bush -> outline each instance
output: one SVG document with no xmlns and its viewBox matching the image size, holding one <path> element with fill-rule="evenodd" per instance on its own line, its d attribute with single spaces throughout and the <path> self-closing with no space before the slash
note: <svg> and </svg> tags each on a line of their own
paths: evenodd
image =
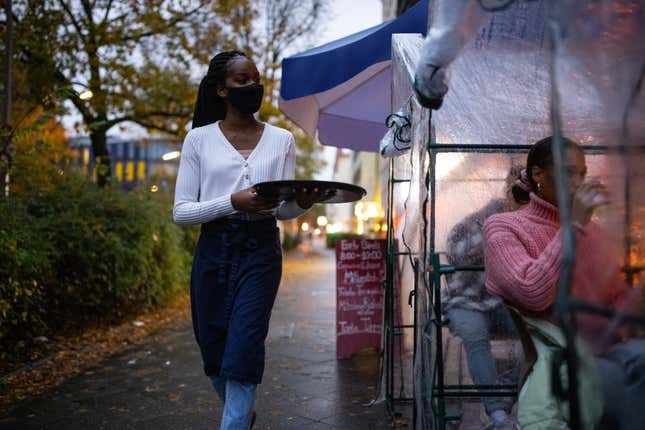
<svg viewBox="0 0 645 430">
<path fill-rule="evenodd" d="M 98 189 L 74 177 L 61 179 L 51 190 L 11 195 L 10 199 L 0 199 L 0 210 L 4 218 L 0 228 L 0 346 L 4 352 L 17 343 L 36 335 L 46 334 L 62 327 L 104 320 L 117 321 L 130 313 L 148 308 L 185 289 L 188 285 L 189 268 L 195 237 L 193 229 L 183 230 L 172 223 L 170 203 L 142 190 L 125 193 L 115 189 Z"/>
<path fill-rule="evenodd" d="M 294 249 L 302 242 L 301 238 L 297 235 L 293 235 L 286 231 L 285 230 L 283 235 L 282 242 L 282 246 L 283 250 L 288 251 Z"/>
</svg>

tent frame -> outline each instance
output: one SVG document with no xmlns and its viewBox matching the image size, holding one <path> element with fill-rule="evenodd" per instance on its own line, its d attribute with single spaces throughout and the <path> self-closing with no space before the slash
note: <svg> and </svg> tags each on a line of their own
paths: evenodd
<svg viewBox="0 0 645 430">
<path fill-rule="evenodd" d="M 519 393 L 514 385 L 490 385 L 464 384 L 450 385 L 445 383 L 445 365 L 443 361 L 443 341 L 442 330 L 449 322 L 443 318 L 440 288 L 442 276 L 459 271 L 483 271 L 485 267 L 477 265 L 449 265 L 440 263 L 440 254 L 436 249 L 436 172 L 437 155 L 441 153 L 527 153 L 531 145 L 459 144 L 442 144 L 435 141 L 434 134 L 430 132 L 430 138 L 425 150 L 429 160 L 425 181 L 427 196 L 422 209 L 425 215 L 430 204 L 430 221 L 424 219 L 423 256 L 397 251 L 393 221 L 394 206 L 393 201 L 394 185 L 398 183 L 410 183 L 410 179 L 396 178 L 394 172 L 394 160 L 389 161 L 387 213 L 387 257 L 385 286 L 385 325 L 386 400 L 388 412 L 393 419 L 401 417 L 400 405 L 413 402 L 413 428 L 416 430 L 417 406 L 415 397 L 397 396 L 394 389 L 395 362 L 394 358 L 397 338 L 403 335 L 403 329 L 412 329 L 414 333 L 413 354 L 413 363 L 416 362 L 418 347 L 417 335 L 419 328 L 417 301 L 421 276 L 430 299 L 432 322 L 435 328 L 435 363 L 431 389 L 422 385 L 422 392 L 432 392 L 434 428 L 444 430 L 449 422 L 459 421 L 463 416 L 446 411 L 446 400 L 450 398 L 495 397 L 515 397 Z M 563 358 L 568 364 L 569 381 L 573 381 L 571 387 L 577 386 L 577 361 L 574 348 L 575 326 L 572 322 L 577 312 L 592 313 L 610 318 L 615 316 L 617 312 L 570 298 L 570 278 L 559 285 L 556 306 L 559 310 L 559 320 L 567 341 Z M 396 307 L 394 289 L 395 266 L 397 256 L 408 256 L 414 275 L 414 283 L 408 302 L 414 309 L 414 323 L 409 325 L 394 324 Z M 580 429 L 579 407 L 576 390 L 571 389 L 560 394 L 567 397 L 571 405 L 570 429 Z M 621 269 L 627 274 L 627 281 L 633 286 L 633 275 L 642 271 L 645 266 L 633 266 L 628 263 Z M 600 154 L 611 152 L 613 148 L 601 146 L 582 146 L 585 153 Z M 645 318 L 635 315 L 621 315 L 624 321 L 645 325 Z M 626 228 L 625 251 L 628 255 L 632 238 L 630 232 Z M 626 200 L 626 214 L 625 221 L 630 223 L 631 200 Z M 419 257 L 428 263 L 427 273 L 420 273 Z M 556 168 L 559 175 L 565 177 L 561 159 Z M 625 196 L 629 196 L 630 183 L 625 180 Z M 561 137 L 555 141 L 562 151 L 563 145 Z M 571 229 L 571 217 L 567 220 L 563 219 L 563 229 L 567 221 Z M 428 127 L 432 130 L 432 120 L 430 116 Z M 639 151 L 645 154 L 645 147 L 639 147 Z M 426 377 L 418 383 L 427 384 Z M 573 258 L 569 256 L 568 260 L 573 262 Z"/>
</svg>

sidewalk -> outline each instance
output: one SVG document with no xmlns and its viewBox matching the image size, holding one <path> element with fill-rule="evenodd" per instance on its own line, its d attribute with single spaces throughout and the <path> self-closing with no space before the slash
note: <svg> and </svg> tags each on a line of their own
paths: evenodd
<svg viewBox="0 0 645 430">
<path fill-rule="evenodd" d="M 320 429 L 391 429 L 384 402 L 368 408 L 361 405 L 370 401 L 375 394 L 378 380 L 378 360 L 374 355 L 339 361 L 335 359 L 335 305 L 334 256 L 332 251 L 316 249 L 309 252 L 295 251 L 286 256 L 283 280 L 273 313 L 267 348 L 267 365 L 263 383 L 258 388 L 256 429 Z M 6 417 L 0 420 L 0 429 L 174 429 L 218 429 L 221 406 L 207 379 L 202 373 L 199 352 L 194 341 L 191 322 L 187 320 L 154 333 L 146 341 L 110 358 L 100 367 L 68 380 L 52 392 L 19 405 Z"/>
</svg>

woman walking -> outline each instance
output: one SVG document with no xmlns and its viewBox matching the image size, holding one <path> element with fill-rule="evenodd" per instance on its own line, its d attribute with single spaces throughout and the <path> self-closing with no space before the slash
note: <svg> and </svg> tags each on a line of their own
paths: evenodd
<svg viewBox="0 0 645 430">
<path fill-rule="evenodd" d="M 286 202 L 263 198 L 256 193 L 252 184 L 270 180 L 293 179 L 295 166 L 295 143 L 291 132 L 254 119 L 263 99 L 263 88 L 256 65 L 240 51 L 218 53 L 210 62 L 208 73 L 201 82 L 193 120 L 193 127 L 184 140 L 176 186 L 173 216 L 176 223 L 182 225 L 201 224 L 201 233 L 194 256 L 190 292 L 194 333 L 201 352 L 204 369 L 224 405 L 220 430 L 247 430 L 252 427 L 255 416 L 253 410 L 256 387 L 262 380 L 265 355 L 264 341 L 267 335 L 270 316 L 281 278 L 282 258 L 277 220 L 297 217 L 324 197 L 317 192 L 309 193 L 298 191 L 295 200 Z"/>
</svg>

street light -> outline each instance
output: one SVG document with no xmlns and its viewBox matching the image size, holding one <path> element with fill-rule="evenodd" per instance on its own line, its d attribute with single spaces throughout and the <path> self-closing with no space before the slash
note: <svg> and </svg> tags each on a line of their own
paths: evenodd
<svg viewBox="0 0 645 430">
<path fill-rule="evenodd" d="M 303 222 L 301 226 L 302 231 L 307 232 L 309 229 L 309 224 L 307 222 Z"/>
<path fill-rule="evenodd" d="M 82 92 L 81 92 L 78 97 L 82 100 L 88 100 L 92 98 L 93 96 L 93 92 L 90 90 L 86 90 Z"/>
<path fill-rule="evenodd" d="M 327 225 L 328 223 L 328 219 L 323 215 L 319 216 L 318 216 L 316 221 L 319 226 L 323 227 Z"/>
<path fill-rule="evenodd" d="M 181 151 L 172 151 L 167 153 L 162 156 L 162 160 L 167 161 L 175 159 L 179 157 L 181 153 L 179 152 Z"/>
</svg>

